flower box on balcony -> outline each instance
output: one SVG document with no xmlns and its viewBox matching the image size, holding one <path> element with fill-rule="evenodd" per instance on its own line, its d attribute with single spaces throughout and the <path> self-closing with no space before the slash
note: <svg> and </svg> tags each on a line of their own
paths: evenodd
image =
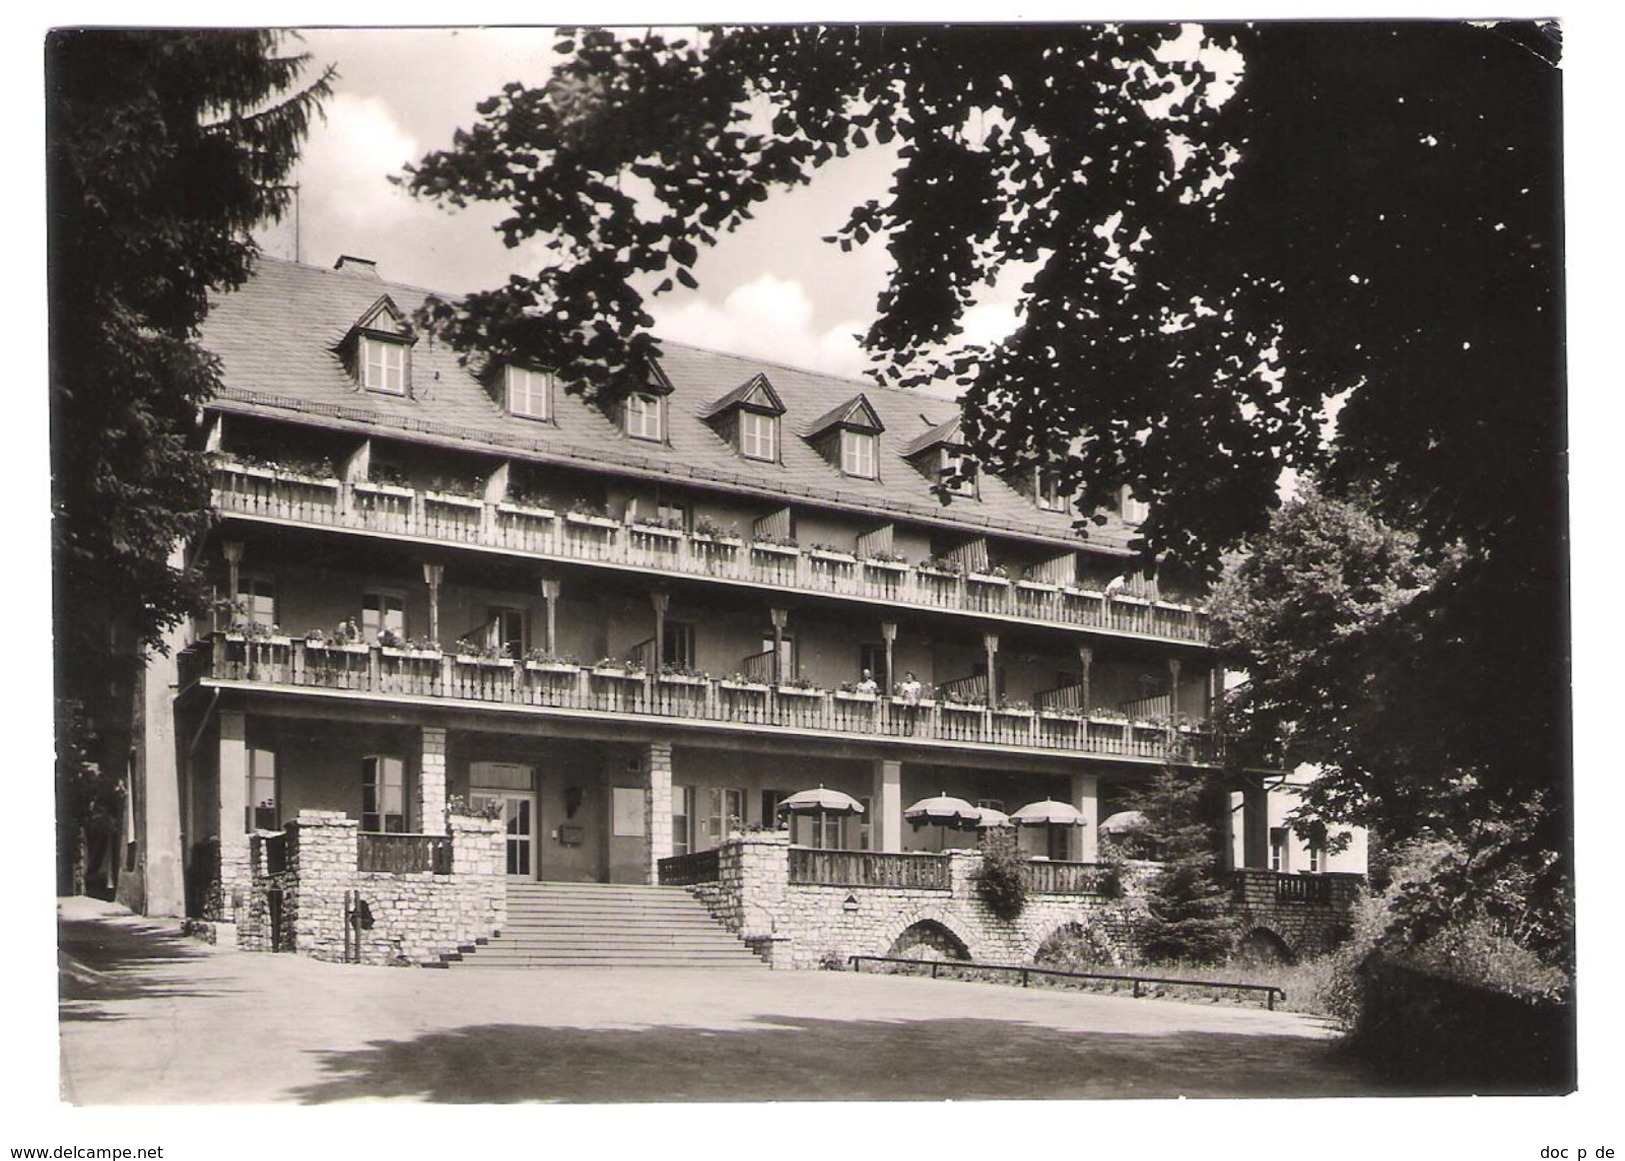
<svg viewBox="0 0 1625 1161">
<path fill-rule="evenodd" d="M 1121 717 L 1107 716 L 1101 716 L 1091 713 L 1087 719 L 1091 726 L 1106 726 L 1120 729 L 1127 726 L 1127 720 Z"/>
<path fill-rule="evenodd" d="M 769 690 L 770 686 L 764 683 L 760 683 L 744 681 L 736 681 L 728 679 L 723 679 L 717 683 L 723 689 L 736 692 L 759 693 L 765 693 Z"/>
<path fill-rule="evenodd" d="M 820 698 L 824 696 L 825 690 L 814 688 L 795 686 L 782 685 L 776 688 L 780 696 L 807 698 Z"/>
<path fill-rule="evenodd" d="M 980 713 L 989 708 L 983 703 L 964 702 L 951 700 L 945 700 L 941 703 L 941 707 L 944 711 L 964 713 Z"/>
<path fill-rule="evenodd" d="M 1004 717 L 1026 720 L 1031 718 L 1033 711 L 1028 709 L 1012 708 L 1005 707 L 994 710 L 994 713 L 999 716 Z"/>
<path fill-rule="evenodd" d="M 414 491 L 410 488 L 392 484 L 380 483 L 363 480 L 353 481 L 353 488 L 359 493 L 410 499 L 414 495 Z"/>
<path fill-rule="evenodd" d="M 751 548 L 753 552 L 789 558 L 799 557 L 801 549 L 797 546 L 756 541 L 752 541 Z"/>
<path fill-rule="evenodd" d="M 590 671 L 592 676 L 612 680 L 632 680 L 641 681 L 646 675 L 644 670 L 631 671 L 622 668 L 603 666 L 593 666 Z"/>
<path fill-rule="evenodd" d="M 329 476 L 314 476 L 306 473 L 284 470 L 278 470 L 276 475 L 279 480 L 310 486 L 337 490 L 341 482 L 338 478 Z"/>
<path fill-rule="evenodd" d="M 716 535 L 698 532 L 690 533 L 691 540 L 698 545 L 713 545 L 736 550 L 742 543 L 741 538 L 722 535 Z"/>
<path fill-rule="evenodd" d="M 432 491 L 424 491 L 423 496 L 425 501 L 432 502 L 448 506 L 477 510 L 483 508 L 483 499 L 457 494 Z"/>
<path fill-rule="evenodd" d="M 360 643 L 329 643 L 307 640 L 305 646 L 307 651 L 345 653 L 349 654 L 366 655 L 370 652 L 370 646 Z"/>
<path fill-rule="evenodd" d="M 1064 586 L 1065 596 L 1086 600 L 1098 601 L 1104 599 L 1104 592 L 1071 586 Z"/>
<path fill-rule="evenodd" d="M 871 558 L 867 558 L 862 562 L 866 568 L 870 568 L 879 571 L 891 572 L 900 574 L 909 571 L 909 566 L 906 561 L 883 560 Z"/>
<path fill-rule="evenodd" d="M 556 514 L 552 509 L 505 502 L 501 502 L 496 505 L 498 512 L 503 514 L 541 520 L 552 520 Z"/>
<path fill-rule="evenodd" d="M 611 531 L 621 527 L 620 522 L 610 517 L 576 512 L 570 512 L 565 515 L 566 522 L 573 525 Z"/>
<path fill-rule="evenodd" d="M 855 564 L 856 558 L 853 554 L 822 549 L 808 549 L 808 556 L 815 561 L 834 564 Z"/>
<path fill-rule="evenodd" d="M 384 646 L 380 648 L 383 656 L 416 660 L 432 660 L 438 662 L 443 658 L 443 652 L 437 649 L 433 650 Z"/>
<path fill-rule="evenodd" d="M 582 667 L 579 665 L 561 661 L 549 661 L 527 660 L 524 664 L 524 668 L 529 671 L 573 675 L 579 672 Z"/>
<path fill-rule="evenodd" d="M 509 658 L 495 658 L 462 654 L 458 654 L 455 659 L 459 664 L 492 667 L 502 667 L 512 669 L 514 662 Z"/>
<path fill-rule="evenodd" d="M 960 578 L 960 574 L 950 571 L 927 566 L 917 566 L 917 572 L 922 576 L 942 580 L 955 581 Z"/>
<path fill-rule="evenodd" d="M 1143 607 L 1149 607 L 1151 603 L 1148 599 L 1127 594 L 1117 594 L 1112 598 L 1115 603 L 1124 604 L 1135 605 Z"/>
<path fill-rule="evenodd" d="M 633 533 L 671 541 L 680 540 L 684 534 L 680 528 L 671 528 L 659 525 L 635 523 L 629 526 Z"/>
<path fill-rule="evenodd" d="M 1186 613 L 1194 612 L 1196 608 L 1192 605 L 1158 599 L 1156 603 L 1158 607 L 1164 608 L 1175 612 Z"/>
<path fill-rule="evenodd" d="M 657 681 L 662 684 L 702 687 L 709 684 L 709 679 L 702 676 L 679 674 L 658 674 Z"/>
<path fill-rule="evenodd" d="M 878 701 L 878 695 L 874 693 L 851 691 L 835 691 L 834 696 L 837 700 L 870 703 Z"/>
<path fill-rule="evenodd" d="M 1021 579 L 1014 582 L 1017 588 L 1026 591 L 1052 593 L 1058 591 L 1059 586 L 1053 583 L 1028 579 Z"/>
<path fill-rule="evenodd" d="M 1042 719 L 1055 721 L 1060 720 L 1074 722 L 1080 721 L 1081 716 L 1079 712 L 1053 709 L 1042 709 L 1037 712 Z"/>
<path fill-rule="evenodd" d="M 967 575 L 967 580 L 973 583 L 1002 587 L 1008 587 L 1011 583 L 1008 577 L 972 572 Z"/>
<path fill-rule="evenodd" d="M 215 469 L 241 475 L 267 479 L 275 479 L 276 473 L 274 469 L 227 460 L 220 460 L 213 465 Z"/>
<path fill-rule="evenodd" d="M 292 638 L 282 635 L 252 635 L 228 630 L 223 635 L 228 642 L 247 643 L 252 643 L 286 647 L 291 645 Z"/>
</svg>

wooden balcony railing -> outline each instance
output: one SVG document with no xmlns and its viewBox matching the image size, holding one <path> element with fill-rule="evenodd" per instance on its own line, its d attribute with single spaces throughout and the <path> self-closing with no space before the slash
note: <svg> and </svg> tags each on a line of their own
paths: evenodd
<svg viewBox="0 0 1625 1161">
<path fill-rule="evenodd" d="M 894 853 L 842 850 L 825 850 L 791 847 L 789 851 L 789 883 L 793 885 L 814 885 L 911 889 L 950 890 L 949 856 L 937 854 Z"/>
<path fill-rule="evenodd" d="M 447 836 L 364 832 L 357 835 L 357 871 L 395 874 L 423 873 L 452 874 L 453 850 L 451 839 Z"/>
<path fill-rule="evenodd" d="M 660 885 L 683 886 L 716 882 L 720 879 L 719 852 L 716 847 L 705 850 L 661 859 L 658 864 L 659 881 Z"/>
<path fill-rule="evenodd" d="M 864 560 L 845 554 L 691 534 L 594 516 L 478 500 L 361 481 L 321 480 L 219 461 L 214 466 L 214 505 L 224 514 L 502 549 L 545 559 L 602 563 L 656 573 L 672 573 L 769 586 L 797 592 L 844 596 L 917 608 L 973 613 L 1180 641 L 1206 642 L 1206 614 L 1187 606 L 1093 591 L 1071 586 L 965 573 L 949 574 L 887 560 Z"/>
<path fill-rule="evenodd" d="M 1102 895 L 1114 894 L 1118 888 L 1117 874 L 1112 868 L 1093 863 L 1036 860 L 1027 863 L 1023 870 L 1023 882 L 1028 891 L 1037 894 L 1079 894 Z"/>
<path fill-rule="evenodd" d="M 1211 763 L 1220 757 L 1217 737 L 1192 731 L 1136 728 L 1132 722 L 1092 720 L 1075 715 L 922 701 L 914 704 L 890 697 L 541 662 L 519 662 L 355 645 L 331 646 L 280 637 L 247 638 L 233 633 L 216 633 L 192 646 L 182 658 L 189 679 L 454 700 L 663 719 L 680 719 L 831 734 L 945 742 L 1133 758 Z"/>
</svg>

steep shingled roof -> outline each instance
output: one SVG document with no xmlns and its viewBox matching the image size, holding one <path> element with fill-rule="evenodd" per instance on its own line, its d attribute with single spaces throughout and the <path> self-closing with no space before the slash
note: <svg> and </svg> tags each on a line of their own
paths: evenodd
<svg viewBox="0 0 1625 1161">
<path fill-rule="evenodd" d="M 965 531 L 1078 542 L 1069 515 L 1038 510 L 1033 501 L 991 474 L 983 477 L 980 500 L 956 499 L 946 507 L 895 446 L 882 455 L 877 479 L 846 477 L 803 438 L 784 438 L 780 463 L 745 459 L 706 422 L 718 401 L 761 374 L 769 375 L 791 431 L 847 407 L 860 392 L 889 433 L 917 432 L 922 420 L 934 431 L 949 427 L 957 417 L 956 405 L 909 392 L 662 340 L 661 369 L 674 388 L 668 400 L 668 444 L 661 446 L 627 438 L 602 410 L 560 390 L 551 424 L 509 416 L 449 347 L 423 332 L 413 350 L 412 391 L 406 398 L 361 391 L 333 352 L 353 326 L 386 292 L 405 314 L 412 314 L 431 292 L 354 274 L 263 257 L 246 286 L 220 298 L 203 326 L 203 343 L 220 358 L 225 391 L 208 405 L 216 411 L 256 414 L 398 438 L 642 477 L 650 476 L 778 499 L 965 527 Z M 1116 519 L 1090 530 L 1087 547 L 1121 552 L 1132 534 Z"/>
</svg>

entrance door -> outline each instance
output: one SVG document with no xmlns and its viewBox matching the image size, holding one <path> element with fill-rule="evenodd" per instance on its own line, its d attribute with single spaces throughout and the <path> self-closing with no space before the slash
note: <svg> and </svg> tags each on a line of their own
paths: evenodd
<svg viewBox="0 0 1625 1161">
<path fill-rule="evenodd" d="M 535 794 L 502 790 L 494 791 L 474 791 L 470 795 L 471 803 L 477 807 L 493 802 L 501 805 L 500 819 L 506 830 L 506 874 L 533 880 L 537 877 L 536 854 L 536 801 Z"/>
</svg>

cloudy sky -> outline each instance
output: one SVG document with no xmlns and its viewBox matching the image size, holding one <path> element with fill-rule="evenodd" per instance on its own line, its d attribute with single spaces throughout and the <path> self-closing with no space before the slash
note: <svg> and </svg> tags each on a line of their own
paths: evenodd
<svg viewBox="0 0 1625 1161">
<path fill-rule="evenodd" d="M 544 29 L 307 30 L 302 37 L 317 64 L 335 63 L 341 76 L 325 120 L 311 132 L 299 169 L 298 255 L 307 263 L 329 265 L 342 253 L 372 258 L 386 278 L 447 292 L 464 292 L 498 285 L 513 271 L 533 272 L 546 262 L 539 245 L 508 250 L 493 229 L 501 210 L 485 205 L 454 213 L 407 195 L 387 180 L 427 152 L 449 146 L 456 128 L 474 123 L 474 105 L 509 81 L 542 83 L 554 62 L 552 32 Z M 866 329 L 885 277 L 888 255 L 876 244 L 845 253 L 819 240 L 840 226 L 850 205 L 886 190 L 892 158 L 873 148 L 824 167 L 812 185 L 775 195 L 746 226 L 703 255 L 695 269 L 700 289 L 670 293 L 648 303 L 661 336 L 843 375 L 858 375 L 865 364 L 853 335 Z M 992 340 L 1014 324 L 1015 279 L 1008 279 L 966 317 L 967 338 Z M 266 252 L 291 259 L 296 254 L 292 220 L 261 236 Z"/>
</svg>

